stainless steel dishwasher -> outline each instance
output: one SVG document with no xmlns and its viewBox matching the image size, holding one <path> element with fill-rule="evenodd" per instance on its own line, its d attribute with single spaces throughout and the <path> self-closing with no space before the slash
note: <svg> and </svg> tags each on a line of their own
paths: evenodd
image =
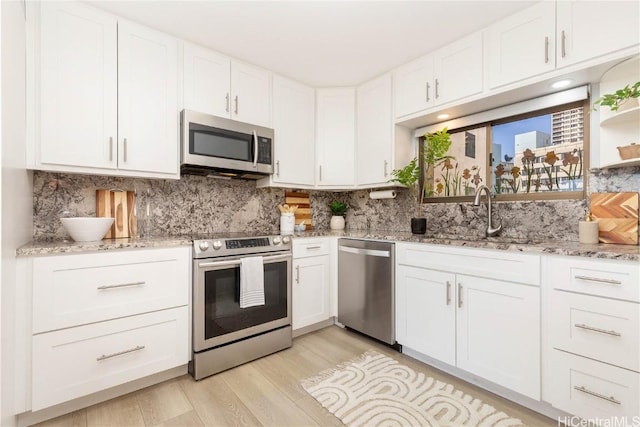
<svg viewBox="0 0 640 427">
<path fill-rule="evenodd" d="M 396 344 L 395 335 L 395 273 L 394 269 L 395 251 L 394 243 L 342 238 L 338 242 L 338 323 L 391 345 Z"/>
</svg>

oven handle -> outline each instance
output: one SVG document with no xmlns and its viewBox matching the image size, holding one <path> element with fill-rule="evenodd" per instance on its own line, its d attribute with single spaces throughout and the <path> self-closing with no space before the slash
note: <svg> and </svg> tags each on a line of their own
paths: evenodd
<svg viewBox="0 0 640 427">
<path fill-rule="evenodd" d="M 235 260 L 226 261 L 202 262 L 198 264 L 198 268 L 217 267 L 231 266 L 240 265 L 240 259 L 233 259 Z M 287 258 L 291 258 L 291 254 L 284 254 L 282 255 L 267 256 L 263 258 L 263 262 L 270 262 L 287 259 Z"/>
</svg>

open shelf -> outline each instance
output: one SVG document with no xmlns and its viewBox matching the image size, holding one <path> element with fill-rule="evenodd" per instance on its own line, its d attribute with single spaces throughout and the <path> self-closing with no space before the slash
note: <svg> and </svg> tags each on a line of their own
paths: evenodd
<svg viewBox="0 0 640 427">
<path fill-rule="evenodd" d="M 620 168 L 625 167 L 629 167 L 640 166 L 640 158 L 633 158 L 635 159 L 622 160 L 615 162 L 610 163 L 600 166 L 601 169 Z"/>
<path fill-rule="evenodd" d="M 623 111 L 614 112 L 608 117 L 601 120 L 600 125 L 603 126 L 608 126 L 620 124 L 629 121 L 636 121 L 640 123 L 640 105 Z"/>
</svg>

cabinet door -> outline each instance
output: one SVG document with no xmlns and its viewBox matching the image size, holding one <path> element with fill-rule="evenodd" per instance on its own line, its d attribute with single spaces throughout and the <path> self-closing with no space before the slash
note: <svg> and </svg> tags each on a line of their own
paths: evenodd
<svg viewBox="0 0 640 427">
<path fill-rule="evenodd" d="M 314 89 L 294 81 L 274 75 L 273 84 L 273 120 L 275 136 L 274 150 L 275 154 L 275 172 L 273 176 L 273 182 L 300 185 L 314 185 L 315 147 L 315 93 Z"/>
<path fill-rule="evenodd" d="M 436 52 L 434 66 L 434 95 L 436 104 L 442 104 L 482 92 L 483 78 L 483 64 L 482 33 L 476 33 L 451 44 Z"/>
<path fill-rule="evenodd" d="M 391 77 L 388 74 L 368 82 L 358 88 L 357 93 L 357 127 L 356 148 L 357 170 L 357 184 L 361 185 L 382 184 L 387 183 L 391 176 L 393 144 Z"/>
<path fill-rule="evenodd" d="M 433 87 L 434 65 L 434 61 L 433 56 L 426 56 L 422 58 L 405 65 L 399 68 L 394 72 L 395 102 L 395 114 L 396 118 L 415 113 L 426 109 L 434 105 L 435 93 L 435 88 Z"/>
<path fill-rule="evenodd" d="M 486 33 L 489 64 L 489 87 L 493 88 L 521 80 L 553 70 L 555 66 L 554 56 L 555 36 L 555 2 L 548 2 L 544 1 L 511 16 L 489 27 Z"/>
<path fill-rule="evenodd" d="M 457 366 L 462 369 L 537 400 L 540 398 L 540 301 L 539 288 L 494 280 L 462 275 L 457 275 L 458 294 L 457 335 Z"/>
<path fill-rule="evenodd" d="M 128 22 L 119 21 L 118 29 L 118 168 L 124 170 L 177 175 L 178 171 L 179 136 L 178 132 L 179 114 L 177 100 L 177 40 L 169 36 Z"/>
<path fill-rule="evenodd" d="M 328 254 L 320 256 L 312 257 L 293 260 L 292 312 L 292 326 L 294 330 L 326 320 L 330 318 L 329 293 L 329 276 L 330 263 Z"/>
<path fill-rule="evenodd" d="M 184 43 L 183 67 L 184 77 L 184 108 L 221 117 L 230 118 L 230 76 L 231 70 L 230 59 L 213 51 L 195 45 Z"/>
<path fill-rule="evenodd" d="M 271 74 L 265 70 L 245 64 L 233 62 L 231 68 L 231 91 L 232 95 L 231 106 L 231 118 L 240 121 L 266 127 L 271 127 Z"/>
<path fill-rule="evenodd" d="M 316 182 L 318 186 L 353 186 L 355 178 L 354 170 L 355 164 L 354 152 L 355 148 L 355 91 L 351 88 L 341 88 L 337 89 L 318 89 L 316 102 L 317 107 L 316 114 L 317 122 L 316 135 L 318 174 Z"/>
<path fill-rule="evenodd" d="M 639 44 L 640 40 L 640 27 L 637 22 L 640 15 L 640 3 L 636 1 L 575 1 L 557 1 L 557 46 L 556 54 L 558 67 L 570 65 Z M 603 25 L 607 25 L 605 29 L 600 31 Z"/>
<path fill-rule="evenodd" d="M 397 269 L 396 292 L 396 333 L 398 342 L 403 345 L 426 355 L 454 366 L 456 361 L 455 322 L 455 275 L 438 271 L 399 265 Z"/>
<path fill-rule="evenodd" d="M 114 169 L 117 164 L 116 152 L 117 132 L 117 23 L 115 17 L 75 3 L 67 2 L 41 2 L 40 51 L 40 163 L 49 164 Z"/>
</svg>

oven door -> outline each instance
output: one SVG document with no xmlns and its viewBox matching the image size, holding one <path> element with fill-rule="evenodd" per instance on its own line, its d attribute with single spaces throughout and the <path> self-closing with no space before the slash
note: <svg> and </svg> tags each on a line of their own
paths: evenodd
<svg viewBox="0 0 640 427">
<path fill-rule="evenodd" d="M 237 340 L 291 324 L 291 253 L 263 256 L 265 305 L 245 308 L 240 308 L 239 302 L 240 286 L 240 261 L 242 257 L 233 257 L 220 259 L 194 260 L 193 319 L 193 339 L 194 351 L 201 351 Z"/>
</svg>

